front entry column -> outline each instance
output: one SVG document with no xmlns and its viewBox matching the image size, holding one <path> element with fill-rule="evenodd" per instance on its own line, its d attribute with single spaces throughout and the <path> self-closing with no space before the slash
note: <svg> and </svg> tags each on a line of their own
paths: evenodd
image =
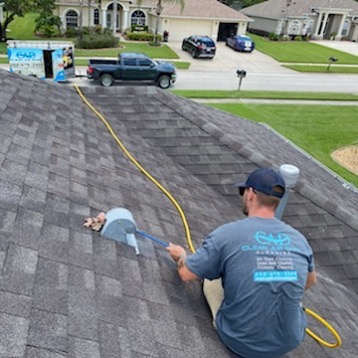
<svg viewBox="0 0 358 358">
<path fill-rule="evenodd" d="M 347 16 L 347 14 L 343 14 L 342 17 L 337 33 L 336 37 L 334 38 L 337 40 L 341 40 L 343 27 L 345 23 Z"/>
<path fill-rule="evenodd" d="M 318 17 L 315 30 L 314 35 L 316 37 L 317 37 L 320 29 L 322 19 L 322 15 L 324 15 L 320 12 L 318 16 Z"/>
<path fill-rule="evenodd" d="M 103 9 L 102 12 L 102 28 L 107 28 L 107 10 Z"/>
<path fill-rule="evenodd" d="M 328 11 L 327 13 L 323 14 L 325 15 L 324 18 L 320 33 L 319 32 L 319 37 L 322 38 L 323 38 L 325 29 L 326 27 L 329 15 Z"/>
<path fill-rule="evenodd" d="M 122 16 L 122 27 L 121 29 L 123 33 L 128 27 L 128 22 L 129 24 L 128 20 L 129 12 L 130 11 L 123 9 Z"/>
</svg>

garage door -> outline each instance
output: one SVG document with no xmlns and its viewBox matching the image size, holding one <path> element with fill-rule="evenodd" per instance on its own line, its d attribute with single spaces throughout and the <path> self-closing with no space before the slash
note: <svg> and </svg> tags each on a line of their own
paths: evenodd
<svg viewBox="0 0 358 358">
<path fill-rule="evenodd" d="M 192 35 L 207 35 L 211 37 L 212 25 L 212 21 L 208 20 L 209 21 L 203 20 L 205 21 L 191 20 L 188 19 L 184 20 L 176 20 L 170 19 L 169 26 L 168 30 L 170 35 L 169 36 L 171 41 L 181 41 L 185 37 Z"/>
</svg>

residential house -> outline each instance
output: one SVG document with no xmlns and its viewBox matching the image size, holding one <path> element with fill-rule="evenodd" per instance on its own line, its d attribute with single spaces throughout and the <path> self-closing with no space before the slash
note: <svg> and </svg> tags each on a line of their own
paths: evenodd
<svg viewBox="0 0 358 358">
<path fill-rule="evenodd" d="M 244 34 L 251 19 L 242 13 L 227 6 L 215 0 L 186 0 L 184 8 L 182 10 L 179 4 L 169 3 L 163 3 L 163 10 L 159 18 L 159 23 L 158 30 L 161 34 L 165 31 L 169 32 L 169 40 L 179 41 L 185 37 L 194 34 L 208 35 L 215 40 L 224 41 L 227 36 L 237 34 Z M 143 0 L 141 5 L 139 6 L 136 1 L 125 0 L 119 1 L 105 0 L 99 1 L 57 0 L 55 14 L 61 18 L 64 29 L 71 27 L 79 27 L 82 13 L 82 22 L 83 26 L 93 26 L 100 25 L 105 28 L 116 28 L 116 32 L 123 32 L 132 25 L 147 25 L 149 29 L 153 32 L 155 31 L 157 18 L 155 11 L 157 0 Z M 113 4 L 117 3 L 117 7 Z"/>
<path fill-rule="evenodd" d="M 295 36 L 300 35 L 304 36 L 309 35 L 314 39 L 325 39 L 338 40 L 345 39 L 353 41 L 358 41 L 358 2 L 351 0 L 269 0 L 262 3 L 242 9 L 241 12 L 255 20 L 250 25 L 251 32 L 272 33 L 279 35 Z"/>
</svg>

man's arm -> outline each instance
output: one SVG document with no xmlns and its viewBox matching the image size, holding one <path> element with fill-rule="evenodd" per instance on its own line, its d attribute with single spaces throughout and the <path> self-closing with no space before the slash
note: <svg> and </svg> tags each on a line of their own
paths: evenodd
<svg viewBox="0 0 358 358">
<path fill-rule="evenodd" d="M 167 250 L 174 261 L 177 262 L 178 272 L 179 275 L 182 280 L 182 281 L 187 282 L 192 280 L 199 279 L 200 278 L 189 270 L 185 263 L 186 257 L 186 252 L 184 248 L 178 245 L 176 245 L 170 244 L 167 248 Z"/>
<path fill-rule="evenodd" d="M 305 288 L 305 290 L 307 290 L 313 286 L 316 282 L 317 280 L 316 276 L 316 272 L 314 271 L 310 272 L 308 272 Z"/>
</svg>

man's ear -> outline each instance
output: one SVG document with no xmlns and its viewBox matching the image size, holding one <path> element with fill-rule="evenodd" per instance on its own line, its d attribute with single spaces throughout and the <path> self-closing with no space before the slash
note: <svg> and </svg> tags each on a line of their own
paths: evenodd
<svg viewBox="0 0 358 358">
<path fill-rule="evenodd" d="M 252 201 L 256 195 L 253 190 L 254 189 L 250 188 L 247 190 L 247 196 L 248 200 Z"/>
</svg>

